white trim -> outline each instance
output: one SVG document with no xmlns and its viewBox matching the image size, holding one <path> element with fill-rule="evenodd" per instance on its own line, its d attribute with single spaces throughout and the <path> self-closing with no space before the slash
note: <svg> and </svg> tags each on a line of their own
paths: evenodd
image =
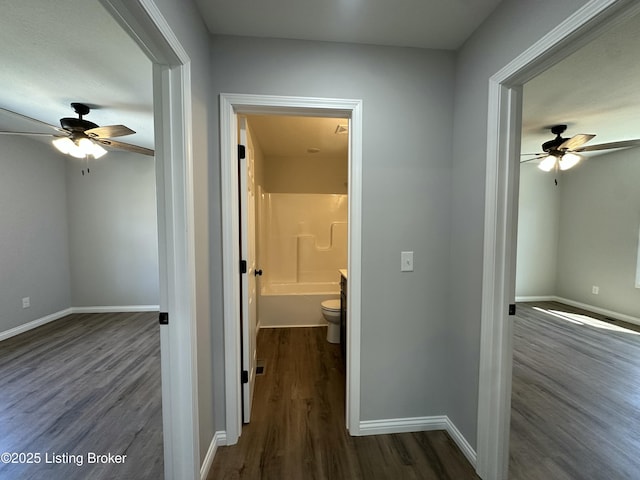
<svg viewBox="0 0 640 480">
<path fill-rule="evenodd" d="M 290 328 L 308 328 L 327 327 L 328 324 L 326 322 L 322 324 L 306 324 L 300 325 L 302 324 L 280 325 L 260 325 L 260 329 L 267 329 Z"/>
<path fill-rule="evenodd" d="M 465 456 L 472 466 L 476 467 L 476 453 L 469 443 L 453 423 L 447 416 L 417 417 L 363 421 L 360 422 L 360 431 L 362 435 L 377 435 L 427 431 L 444 430 L 448 433 Z"/>
<path fill-rule="evenodd" d="M 519 110 L 521 106 L 520 90 L 524 83 L 600 34 L 607 28 L 640 10 L 637 0 L 591 0 L 492 77 L 489 82 L 484 244 L 481 334 L 478 404 L 477 472 L 484 479 L 508 479 L 510 402 L 511 392 L 512 345 L 512 326 L 507 317 L 507 306 L 515 296 L 515 251 L 517 220 L 517 178 L 514 174 L 518 167 L 517 145 L 520 139 L 520 125 Z"/>
<path fill-rule="evenodd" d="M 558 298 L 557 297 L 552 295 L 546 295 L 544 296 L 516 296 L 515 299 L 516 302 L 535 302 L 554 301 Z"/>
<path fill-rule="evenodd" d="M 362 158 L 362 100 L 258 95 L 228 94 L 222 93 L 220 99 L 221 184 L 223 259 L 223 284 L 225 368 L 226 431 L 228 444 L 236 444 L 242 428 L 241 415 L 240 355 L 239 284 L 237 280 L 239 262 L 237 169 L 235 165 L 237 134 L 235 127 L 237 113 L 288 114 L 321 116 L 339 118 L 350 118 L 349 187 L 349 244 L 348 326 L 346 423 L 351 436 L 360 434 L 360 348 L 361 300 L 361 252 Z"/>
<path fill-rule="evenodd" d="M 153 77 L 156 152 L 156 174 L 158 210 L 160 277 L 160 308 L 169 313 L 169 324 L 160 327 L 161 355 L 164 452 L 164 475 L 167 480 L 175 479 L 188 480 L 198 478 L 200 462 L 196 356 L 195 254 L 193 188 L 192 111 L 190 64 L 191 60 L 170 26 L 153 0 L 99 0 L 102 4 L 154 62 Z"/>
<path fill-rule="evenodd" d="M 133 306 L 110 306 L 88 307 L 71 307 L 45 316 L 15 327 L 0 333 L 0 341 L 7 339 L 51 322 L 62 318 L 72 314 L 91 313 L 108 313 L 131 312 L 149 312 L 160 311 L 157 305 L 135 305 Z"/>
<path fill-rule="evenodd" d="M 637 325 L 640 325 L 640 318 L 614 311 L 562 297 L 551 295 L 546 296 L 522 296 L 516 297 L 516 302 L 529 302 L 554 301 L 579 308 L 615 319 Z"/>
<path fill-rule="evenodd" d="M 464 455 L 474 468 L 477 466 L 477 456 L 476 452 L 467 440 L 448 417 L 446 417 L 447 425 L 446 429 L 449 434 L 456 444 L 460 449 Z"/>
<path fill-rule="evenodd" d="M 71 308 L 67 308 L 67 309 L 56 312 L 15 327 L 0 333 L 0 341 L 4 340 L 36 328 L 69 315 L 73 313 Z"/>
<path fill-rule="evenodd" d="M 159 311 L 159 305 L 130 305 L 128 306 L 93 306 L 71 307 L 71 313 L 114 313 L 125 312 L 155 312 Z"/>
<path fill-rule="evenodd" d="M 603 308 L 580 302 L 561 297 L 554 297 L 553 300 L 561 303 L 579 308 L 602 315 L 618 320 L 637 325 L 640 325 L 640 318 L 621 313 Z"/>
<path fill-rule="evenodd" d="M 205 480 L 208 476 L 215 457 L 216 452 L 218 447 L 226 445 L 226 432 L 222 431 L 216 431 L 211 442 L 200 469 L 200 479 Z"/>
<path fill-rule="evenodd" d="M 441 430 L 447 430 L 447 416 L 432 416 L 430 417 L 414 417 L 365 421 L 360 421 L 360 431 L 362 435 L 377 435 L 426 431 Z"/>
</svg>

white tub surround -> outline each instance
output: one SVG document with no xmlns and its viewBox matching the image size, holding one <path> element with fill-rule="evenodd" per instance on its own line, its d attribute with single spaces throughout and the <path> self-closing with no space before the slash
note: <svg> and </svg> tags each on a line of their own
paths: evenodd
<svg viewBox="0 0 640 480">
<path fill-rule="evenodd" d="M 260 328 L 307 327 L 324 326 L 328 325 L 321 313 L 321 303 L 326 300 L 339 298 L 339 282 L 325 282 L 323 283 L 309 283 L 275 284 L 267 285 L 261 290 L 259 316 Z"/>
<path fill-rule="evenodd" d="M 321 303 L 326 300 L 339 299 L 340 291 L 340 277 L 339 268 L 347 264 L 347 194 L 315 194 L 263 193 L 261 199 L 261 208 L 259 254 L 265 272 L 261 282 L 258 314 L 260 328 L 322 326 L 328 325 L 321 312 Z"/>
</svg>

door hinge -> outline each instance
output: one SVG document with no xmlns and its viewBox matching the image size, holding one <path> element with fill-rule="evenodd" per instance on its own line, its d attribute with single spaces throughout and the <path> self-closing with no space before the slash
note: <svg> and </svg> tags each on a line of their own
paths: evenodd
<svg viewBox="0 0 640 480">
<path fill-rule="evenodd" d="M 240 273 L 242 274 L 246 274 L 247 272 L 247 261 L 245 260 L 241 260 L 240 263 Z"/>
<path fill-rule="evenodd" d="M 516 315 L 516 304 L 510 304 L 508 310 L 508 314 L 509 316 L 513 316 Z"/>
<path fill-rule="evenodd" d="M 169 321 L 169 317 L 168 312 L 159 312 L 159 324 L 162 325 L 168 325 Z"/>
<path fill-rule="evenodd" d="M 238 159 L 244 159 L 246 155 L 246 147 L 243 145 L 238 144 Z"/>
<path fill-rule="evenodd" d="M 242 384 L 245 384 L 249 382 L 249 375 L 247 370 L 242 370 L 241 379 Z"/>
</svg>

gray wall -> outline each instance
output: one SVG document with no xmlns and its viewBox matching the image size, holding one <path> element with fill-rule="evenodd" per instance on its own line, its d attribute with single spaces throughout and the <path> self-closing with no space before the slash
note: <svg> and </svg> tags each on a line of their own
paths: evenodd
<svg viewBox="0 0 640 480">
<path fill-rule="evenodd" d="M 446 391 L 443 387 L 450 374 L 446 365 L 444 340 L 447 327 L 447 303 L 450 212 L 448 201 L 451 163 L 454 57 L 451 52 L 327 43 L 214 36 L 212 40 L 212 109 L 218 110 L 218 93 L 270 94 L 363 99 L 363 196 L 361 404 L 361 419 L 366 420 L 441 415 L 446 409 Z M 415 251 L 415 272 L 400 273 L 400 253 L 403 249 Z M 216 408 L 216 426 L 224 428 L 224 410 Z M 215 319 L 214 329 L 222 336 L 222 317 Z M 217 381 L 216 396 L 224 393 L 222 381 Z M 218 131 L 217 117 L 213 117 L 211 131 Z M 218 148 L 211 162 L 219 165 Z"/>
<path fill-rule="evenodd" d="M 558 273 L 558 296 L 635 317 L 640 319 L 640 289 L 635 288 L 636 262 L 638 251 L 638 233 L 640 226 L 640 189 L 637 182 L 640 177 L 640 149 L 628 149 L 609 154 L 592 157 L 562 176 Z M 599 295 L 591 294 L 593 285 L 599 286 Z"/>
<path fill-rule="evenodd" d="M 482 280 L 485 172 L 487 144 L 488 92 L 489 78 L 584 4 L 587 0 L 505 0 L 460 49 L 457 56 L 455 90 L 454 129 L 456 137 L 453 147 L 453 166 L 451 195 L 452 207 L 452 221 L 450 283 L 447 292 L 450 300 L 447 349 L 449 356 L 446 366 L 449 382 L 445 387 L 448 397 L 448 415 L 472 446 L 476 447 Z"/>
<path fill-rule="evenodd" d="M 0 182 L 0 270 L 2 277 L 0 288 L 0 332 L 73 307 L 158 305 L 158 289 L 157 215 L 155 189 L 155 162 L 153 158 L 131 153 L 112 151 L 102 159 L 90 164 L 91 173 L 83 176 L 80 161 L 57 154 L 49 143 L 27 138 L 4 136 L 0 140 L 0 156 L 3 172 Z M 31 297 L 31 308 L 22 309 L 22 297 Z"/>
<path fill-rule="evenodd" d="M 583 4 L 587 0 L 506 0 L 460 50 L 454 67 L 452 53 L 407 49 L 226 37 L 211 38 L 211 83 L 207 85 L 206 47 L 202 40 L 204 30 L 190 2 L 178 5 L 170 0 L 155 0 L 193 60 L 194 114 L 196 169 L 196 228 L 207 225 L 207 232 L 197 231 L 199 344 L 198 356 L 201 432 L 201 443 L 213 433 L 208 415 L 215 409 L 215 430 L 224 430 L 224 365 L 221 270 L 219 137 L 218 96 L 221 92 L 364 98 L 363 241 L 362 419 L 366 420 L 447 413 L 473 447 L 476 443 L 479 342 L 481 305 L 487 101 L 488 78 Z M 416 252 L 416 271 L 407 275 L 399 273 L 399 251 L 412 249 Z M 202 243 L 208 234 L 210 278 L 203 271 L 201 260 L 208 258 Z M 402 132 L 402 139 L 387 135 L 392 130 Z M 213 374 L 215 392 L 209 381 Z"/>
<path fill-rule="evenodd" d="M 630 149 L 597 156 L 591 156 L 569 171 L 559 173 L 557 187 L 553 183 L 554 174 L 542 172 L 533 165 L 521 166 L 518 232 L 518 247 L 516 296 L 556 296 L 636 318 L 640 318 L 640 289 L 635 288 L 636 264 L 638 252 L 638 231 L 640 227 L 640 191 L 635 182 L 640 176 L 640 150 Z M 599 287 L 599 295 L 591 293 L 594 285 Z"/>
<path fill-rule="evenodd" d="M 558 259 L 558 242 L 560 230 L 560 193 L 565 183 L 564 175 L 557 186 L 554 182 L 555 174 L 541 171 L 534 162 L 521 164 L 520 186 L 518 214 L 517 264 L 516 281 L 516 297 L 552 296 L 556 294 L 556 286 Z"/>
<path fill-rule="evenodd" d="M 0 333 L 18 326 L 71 307 L 71 299 L 66 200 L 66 180 L 65 159 L 53 152 L 52 147 L 46 143 L 22 137 L 0 136 L 0 260 Z M 30 297 L 31 308 L 22 309 L 22 297 Z"/>
<path fill-rule="evenodd" d="M 71 272 L 72 305 L 76 307 L 87 306 L 117 306 L 158 305 L 158 270 L 157 215 L 155 183 L 155 158 L 127 152 L 110 151 L 104 158 L 89 163 L 90 173 L 82 175 L 82 162 L 71 157 L 67 162 L 67 203 L 69 222 L 69 249 Z"/>
</svg>

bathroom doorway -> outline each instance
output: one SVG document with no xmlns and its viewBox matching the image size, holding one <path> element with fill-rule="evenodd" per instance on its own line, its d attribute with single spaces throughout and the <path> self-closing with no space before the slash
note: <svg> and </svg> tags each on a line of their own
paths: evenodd
<svg viewBox="0 0 640 480">
<path fill-rule="evenodd" d="M 242 430 L 242 383 L 243 377 L 241 358 L 240 304 L 241 290 L 238 276 L 241 259 L 240 253 L 239 194 L 237 151 L 239 117 L 249 115 L 279 115 L 303 117 L 322 117 L 334 119 L 333 135 L 339 123 L 346 124 L 348 129 L 348 166 L 347 170 L 348 212 L 348 265 L 349 277 L 348 299 L 349 307 L 348 316 L 346 376 L 345 400 L 342 404 L 345 418 L 341 423 L 346 425 L 351 435 L 358 435 L 360 427 L 359 399 L 360 355 L 361 202 L 362 128 L 362 100 L 352 100 L 250 95 L 222 94 L 220 99 L 221 113 L 222 182 L 223 246 L 223 269 L 225 316 L 225 350 L 227 445 L 236 444 Z M 307 150 L 321 147 L 306 146 Z"/>
<path fill-rule="evenodd" d="M 244 157 L 240 159 L 240 210 L 241 252 L 248 269 L 241 282 L 242 315 L 243 423 L 250 423 L 256 377 L 267 370 L 272 375 L 276 362 L 281 376 L 291 367 L 274 359 L 280 356 L 293 356 L 297 349 L 324 355 L 333 366 L 339 358 L 344 385 L 344 366 L 340 346 L 344 338 L 339 338 L 340 324 L 328 324 L 320 307 L 332 299 L 339 306 L 341 290 L 341 276 L 346 275 L 348 260 L 348 195 L 349 121 L 345 118 L 280 115 L 241 115 L 238 122 L 238 133 L 241 144 L 245 146 Z M 325 328 L 324 338 L 334 344 L 313 348 L 309 343 L 317 340 L 318 332 L 298 332 L 290 337 L 288 330 L 268 335 L 264 329 Z M 274 341 L 287 346 L 273 350 L 264 343 L 266 337 L 282 339 Z M 289 344 L 289 339 L 295 337 L 300 344 Z M 310 358 L 305 362 L 312 365 L 316 359 Z M 268 361 L 270 355 L 275 361 Z M 258 336 L 264 337 L 259 343 Z"/>
</svg>

